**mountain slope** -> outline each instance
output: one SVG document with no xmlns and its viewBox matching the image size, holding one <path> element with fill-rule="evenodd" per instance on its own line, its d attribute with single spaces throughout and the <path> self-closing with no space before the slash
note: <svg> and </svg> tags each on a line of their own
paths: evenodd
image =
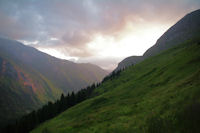
<svg viewBox="0 0 200 133">
<path fill-rule="evenodd" d="M 58 59 L 46 54 L 39 51 L 34 48 L 26 46 L 16 41 L 3 38 L 0 38 L 0 119 L 0 125 L 4 124 L 8 121 L 17 118 L 23 114 L 28 112 L 39 107 L 43 104 L 50 100 L 54 100 L 60 97 L 61 93 L 67 93 L 73 91 L 77 91 L 86 86 L 95 82 L 101 81 L 104 76 L 107 75 L 107 72 L 97 66 L 90 64 L 77 64 L 66 60 L 62 60 Z"/>
<path fill-rule="evenodd" d="M 94 132 L 99 133 L 106 132 L 110 133 L 114 132 L 121 133 L 139 132 L 140 133 L 147 132 L 152 133 L 159 132 L 166 133 L 164 132 L 187 133 L 191 132 L 196 133 L 200 131 L 198 124 L 199 120 L 200 98 L 200 92 L 199 88 L 200 84 L 200 37 L 198 33 L 198 38 L 186 41 L 182 44 L 172 48 L 156 56 L 147 59 L 140 63 L 130 67 L 121 72 L 119 76 L 104 82 L 101 86 L 96 89 L 95 93 L 96 97 L 87 100 L 67 110 L 56 117 L 40 125 L 39 127 L 32 131 L 32 133 L 38 133 L 47 132 L 52 133 L 56 132 L 85 133 Z"/>
<path fill-rule="evenodd" d="M 134 65 L 144 60 L 144 57 L 142 56 L 131 56 L 126 58 L 120 62 L 119 63 L 116 69 L 114 70 L 116 71 L 120 71 L 118 70 L 123 69 L 129 66 Z"/>
<path fill-rule="evenodd" d="M 168 49 L 183 42 L 188 39 L 200 32 L 200 9 L 198 10 L 197 10 L 188 14 L 179 21 L 164 33 L 157 41 L 155 45 L 150 48 L 145 52 L 143 56 L 135 56 L 129 57 L 120 62 L 117 68 L 116 67 L 116 71 L 128 66 L 135 64 L 136 64 L 149 57 L 157 54 L 164 50 Z"/>
</svg>

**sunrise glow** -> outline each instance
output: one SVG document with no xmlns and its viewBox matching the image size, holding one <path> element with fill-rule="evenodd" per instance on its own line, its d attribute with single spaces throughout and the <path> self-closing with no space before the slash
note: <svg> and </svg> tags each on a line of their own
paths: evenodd
<svg viewBox="0 0 200 133">
<path fill-rule="evenodd" d="M 134 25 L 129 25 L 128 27 L 124 27 L 126 28 L 120 33 L 119 33 L 117 37 L 113 36 L 96 35 L 94 39 L 89 43 L 88 44 L 88 48 L 92 51 L 94 51 L 97 56 L 106 57 L 127 57 L 133 55 L 141 55 L 150 47 L 155 44 L 157 40 L 166 30 L 168 26 L 148 26 L 138 27 L 134 27 Z"/>
</svg>

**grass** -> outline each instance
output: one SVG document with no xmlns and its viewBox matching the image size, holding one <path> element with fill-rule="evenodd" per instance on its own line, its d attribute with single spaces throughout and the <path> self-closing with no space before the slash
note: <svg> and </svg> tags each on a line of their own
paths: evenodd
<svg viewBox="0 0 200 133">
<path fill-rule="evenodd" d="M 199 128 L 193 127 L 195 122 L 197 126 L 199 121 L 198 109 L 200 109 L 200 44 L 192 40 L 164 52 L 156 56 L 149 58 L 142 62 L 134 66 L 129 67 L 125 71 L 121 72 L 119 76 L 111 80 L 106 81 L 93 92 L 98 95 L 79 104 L 67 110 L 56 117 L 42 124 L 30 133 L 53 133 L 57 132 L 62 133 L 133 133 L 131 132 L 140 133 L 164 133 L 166 132 L 171 133 L 173 132 L 178 133 L 191 132 L 196 133 L 200 131 Z"/>
</svg>

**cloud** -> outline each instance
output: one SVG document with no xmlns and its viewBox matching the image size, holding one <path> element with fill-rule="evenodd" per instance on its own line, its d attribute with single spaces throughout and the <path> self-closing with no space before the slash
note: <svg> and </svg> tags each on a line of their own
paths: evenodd
<svg viewBox="0 0 200 133">
<path fill-rule="evenodd" d="M 55 0 L 0 0 L 0 36 L 8 37 L 12 39 L 25 41 L 28 42 L 38 42 L 37 44 L 31 45 L 37 48 L 54 48 L 66 56 L 71 56 L 79 58 L 80 61 L 94 62 L 98 64 L 93 58 L 99 58 L 93 50 L 89 49 L 88 44 L 93 41 L 96 36 L 101 35 L 113 38 L 117 41 L 121 37 L 124 30 L 131 23 L 135 29 L 136 32 L 138 25 L 144 25 L 144 27 L 149 24 L 166 25 L 172 25 L 185 14 L 193 10 L 200 8 L 200 1 L 196 0 L 147 0 L 149 1 L 141 0 L 67 0 L 65 1 Z M 108 59 L 104 59 L 104 63 L 108 61 Z"/>
<path fill-rule="evenodd" d="M 92 39 L 91 36 L 88 35 L 88 33 L 86 33 L 83 31 L 74 31 L 76 32 L 71 32 L 64 34 L 64 36 L 62 38 L 63 41 L 67 43 L 73 47 L 78 47 L 76 46 L 81 47 L 82 47 L 82 44 L 86 44 L 88 42 Z"/>
<path fill-rule="evenodd" d="M 6 33 L 6 35 L 16 39 L 28 39 L 37 38 L 41 39 L 46 38 L 50 36 L 54 36 L 60 38 L 66 38 L 65 41 L 69 38 L 69 43 L 73 39 L 67 36 L 71 34 L 76 37 L 82 39 L 82 35 L 87 38 L 90 37 L 89 33 L 98 33 L 111 35 L 116 33 L 123 29 L 128 21 L 135 22 L 142 21 L 174 21 L 174 19 L 177 19 L 177 15 L 182 17 L 186 13 L 200 7 L 200 2 L 196 0 L 167 0 L 169 1 L 161 0 L 151 0 L 147 1 L 137 0 L 90 0 L 78 1 L 70 0 L 66 1 L 54 0 L 45 0 L 41 1 L 37 0 L 18 0 L 20 1 L 12 0 L 1 0 L 1 7 L 0 11 L 2 19 L 1 20 L 1 28 L 5 27 L 4 28 L 1 33 L 2 35 Z M 12 31 L 11 29 L 17 29 Z M 77 43 L 81 43 L 78 40 Z M 72 44 L 76 45 L 75 43 Z"/>
</svg>

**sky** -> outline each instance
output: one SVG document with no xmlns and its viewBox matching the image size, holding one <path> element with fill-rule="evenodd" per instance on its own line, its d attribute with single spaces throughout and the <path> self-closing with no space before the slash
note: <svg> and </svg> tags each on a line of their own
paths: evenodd
<svg viewBox="0 0 200 133">
<path fill-rule="evenodd" d="M 190 12 L 200 8 L 200 0 L 0 0 L 0 36 L 20 41 L 26 45 L 32 46 L 43 52 L 47 53 L 58 58 L 70 60 L 79 63 L 93 63 L 107 70 L 113 70 L 121 60 L 129 56 L 136 55 L 141 55 L 149 48 L 156 43 L 157 39 L 169 28 L 185 15 Z"/>
</svg>

